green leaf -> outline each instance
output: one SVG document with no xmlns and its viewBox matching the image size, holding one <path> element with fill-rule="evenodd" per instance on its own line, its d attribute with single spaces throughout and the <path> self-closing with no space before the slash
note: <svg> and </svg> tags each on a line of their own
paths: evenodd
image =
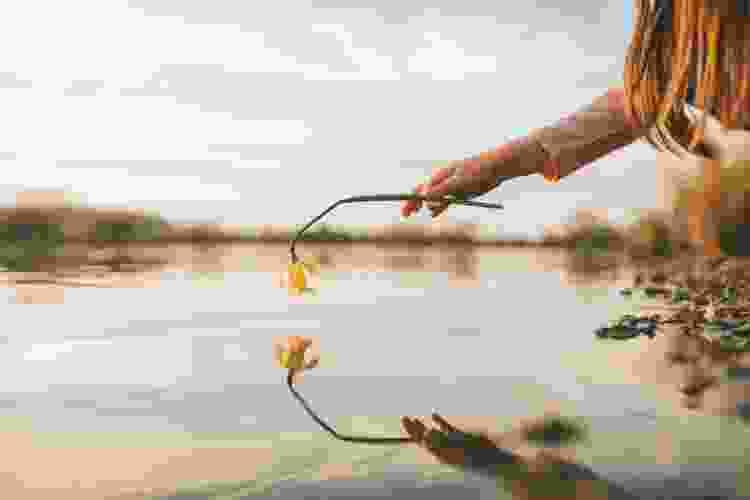
<svg viewBox="0 0 750 500">
<path fill-rule="evenodd" d="M 717 339 L 721 338 L 721 334 L 725 331 L 718 323 L 714 322 L 706 322 L 703 329 L 703 333 L 710 338 Z"/>
<path fill-rule="evenodd" d="M 750 346 L 750 339 L 743 338 L 734 336 L 730 336 L 726 337 L 722 337 L 720 340 L 720 348 L 724 351 L 737 352 L 741 352 L 747 350 Z"/>
<path fill-rule="evenodd" d="M 742 324 L 732 330 L 737 335 L 745 336 L 750 334 L 750 321 L 744 320 Z"/>
<path fill-rule="evenodd" d="M 682 288 L 677 288 L 673 290 L 672 297 L 672 302 L 675 303 L 686 300 L 689 300 L 690 296 L 689 290 Z"/>
<path fill-rule="evenodd" d="M 656 297 L 662 293 L 662 289 L 657 288 L 653 287 L 647 287 L 643 290 L 645 294 L 645 295 L 650 298 Z"/>
<path fill-rule="evenodd" d="M 732 305 L 736 304 L 737 296 L 736 289 L 732 287 L 724 287 L 721 292 L 721 302 L 723 302 Z"/>
<path fill-rule="evenodd" d="M 632 328 L 628 328 L 621 326 L 617 326 L 609 329 L 609 338 L 618 339 L 626 339 L 633 338 L 638 336 L 638 332 Z"/>
</svg>

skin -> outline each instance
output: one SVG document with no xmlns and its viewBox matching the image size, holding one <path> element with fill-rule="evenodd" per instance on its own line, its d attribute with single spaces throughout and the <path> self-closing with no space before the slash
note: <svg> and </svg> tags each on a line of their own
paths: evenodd
<svg viewBox="0 0 750 500">
<path fill-rule="evenodd" d="M 536 158 L 545 158 L 546 154 L 539 145 L 529 142 L 525 137 L 502 145 L 494 150 L 483 153 L 475 157 L 451 162 L 447 166 L 436 169 L 429 179 L 414 188 L 413 194 L 442 196 L 447 195 L 465 196 L 471 198 L 484 194 L 496 188 L 503 182 L 512 178 L 539 173 L 543 163 Z M 408 217 L 420 210 L 423 202 L 410 200 L 401 204 L 401 216 Z M 447 209 L 448 205 L 436 202 L 428 202 L 427 206 L 430 210 L 434 219 Z"/>
</svg>

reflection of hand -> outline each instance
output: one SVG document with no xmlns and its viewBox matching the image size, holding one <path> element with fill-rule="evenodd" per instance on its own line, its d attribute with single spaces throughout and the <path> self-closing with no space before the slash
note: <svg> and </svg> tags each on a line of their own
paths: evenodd
<svg viewBox="0 0 750 500">
<path fill-rule="evenodd" d="M 495 466 L 516 463 L 519 459 L 511 452 L 501 449 L 483 433 L 469 433 L 460 431 L 436 413 L 431 416 L 440 429 L 428 429 L 420 420 L 402 416 L 402 426 L 414 441 L 428 451 L 442 463 L 456 467 L 483 470 L 491 474 Z"/>
<path fill-rule="evenodd" d="M 440 429 L 428 429 L 420 420 L 402 416 L 402 425 L 413 440 L 437 458 L 441 463 L 463 469 L 470 469 L 502 480 L 515 498 L 527 500 L 545 499 L 570 500 L 634 500 L 633 496 L 620 487 L 603 480 L 586 467 L 567 461 L 553 451 L 541 450 L 533 457 L 524 457 L 499 447 L 485 433 L 469 433 L 458 430 L 437 414 L 431 416 Z"/>
</svg>

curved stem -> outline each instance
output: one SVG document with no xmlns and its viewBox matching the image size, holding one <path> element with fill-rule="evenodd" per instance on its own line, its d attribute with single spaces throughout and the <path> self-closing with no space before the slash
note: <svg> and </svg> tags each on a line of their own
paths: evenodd
<svg viewBox="0 0 750 500">
<path fill-rule="evenodd" d="M 290 250 L 292 262 L 297 262 L 298 260 L 295 250 L 295 245 L 297 241 L 306 230 L 338 206 L 345 203 L 384 201 L 404 201 L 409 200 L 432 201 L 438 201 L 492 209 L 502 209 L 503 205 L 471 201 L 448 195 L 440 197 L 428 197 L 412 194 L 382 194 L 380 195 L 368 195 L 351 197 L 338 200 L 300 229 L 291 242 Z"/>
<path fill-rule="evenodd" d="M 309 406 L 302 396 L 296 390 L 293 386 L 293 376 L 296 370 L 290 369 L 287 378 L 287 384 L 294 397 L 298 400 L 308 414 L 322 427 L 335 438 L 343 441 L 359 443 L 380 444 L 397 444 L 414 442 L 411 438 L 404 437 L 394 438 L 361 437 L 349 436 L 345 436 L 338 433 L 317 415 Z"/>
</svg>

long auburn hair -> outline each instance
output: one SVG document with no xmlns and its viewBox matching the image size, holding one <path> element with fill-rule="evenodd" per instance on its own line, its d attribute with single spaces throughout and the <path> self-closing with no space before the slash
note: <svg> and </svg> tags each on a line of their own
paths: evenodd
<svg viewBox="0 0 750 500">
<path fill-rule="evenodd" d="M 660 150 L 668 150 L 681 157 L 681 150 L 675 147 L 674 141 L 684 150 L 700 153 L 705 130 L 705 121 L 700 121 L 694 126 L 686 115 L 684 105 L 688 96 L 690 79 L 694 82 L 695 106 L 715 116 L 725 128 L 747 128 L 750 109 L 750 0 L 633 0 L 636 4 L 636 24 L 627 54 L 624 74 L 626 113 L 643 127 L 651 131 L 645 136 L 650 144 Z"/>
</svg>

